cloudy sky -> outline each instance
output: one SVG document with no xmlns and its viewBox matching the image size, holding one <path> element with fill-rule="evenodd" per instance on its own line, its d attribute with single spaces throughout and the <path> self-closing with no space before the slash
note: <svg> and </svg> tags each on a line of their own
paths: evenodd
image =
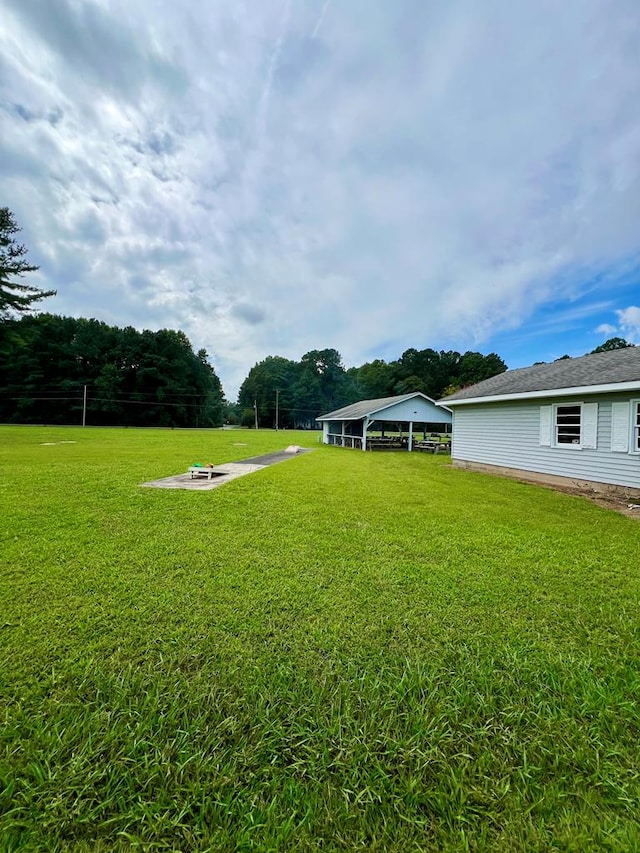
<svg viewBox="0 0 640 853">
<path fill-rule="evenodd" d="M 141 328 L 183 328 L 196 349 L 205 346 L 231 400 L 251 366 L 271 353 L 297 359 L 310 349 L 336 347 L 349 367 L 378 357 L 392 360 L 409 347 L 496 351 L 513 367 L 585 352 L 615 334 L 640 344 L 640 3 L 632 0 L 297 0 L 0 0 L 0 204 L 15 212 L 31 261 L 42 267 L 33 283 L 59 290 L 45 310 Z"/>
</svg>

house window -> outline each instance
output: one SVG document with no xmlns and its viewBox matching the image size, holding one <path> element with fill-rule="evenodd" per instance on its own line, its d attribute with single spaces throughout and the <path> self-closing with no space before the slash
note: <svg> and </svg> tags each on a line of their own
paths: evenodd
<svg viewBox="0 0 640 853">
<path fill-rule="evenodd" d="M 580 447 L 581 443 L 581 433 L 582 405 L 559 405 L 556 407 L 555 430 L 555 439 L 557 445 L 569 445 Z"/>
<path fill-rule="evenodd" d="M 640 401 L 634 401 L 632 406 L 633 418 L 633 448 L 635 452 L 640 452 Z"/>
<path fill-rule="evenodd" d="M 582 450 L 598 450 L 598 402 L 582 402 L 540 406 L 539 437 L 540 446 Z M 627 404 L 625 417 L 627 442 L 628 442 L 628 421 L 629 417 Z"/>
</svg>

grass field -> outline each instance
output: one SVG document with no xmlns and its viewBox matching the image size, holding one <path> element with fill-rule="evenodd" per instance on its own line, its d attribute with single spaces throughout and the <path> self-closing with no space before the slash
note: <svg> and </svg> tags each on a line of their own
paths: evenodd
<svg viewBox="0 0 640 853">
<path fill-rule="evenodd" d="M 454 470 L 446 457 L 403 453 L 368 454 L 319 446 L 316 433 L 229 431 L 210 432 L 0 427 L 0 850 L 7 851 L 532 851 L 640 850 L 640 580 L 640 524 L 585 501 L 531 485 Z M 293 441 L 316 450 L 206 492 L 143 489 L 141 482 L 182 472 L 194 461 L 220 463 L 282 448 Z"/>
</svg>

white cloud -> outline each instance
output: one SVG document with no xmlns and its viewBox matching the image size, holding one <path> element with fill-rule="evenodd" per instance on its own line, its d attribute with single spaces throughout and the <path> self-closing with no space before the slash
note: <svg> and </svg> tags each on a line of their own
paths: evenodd
<svg viewBox="0 0 640 853">
<path fill-rule="evenodd" d="M 616 311 L 619 319 L 621 334 L 631 343 L 640 344 L 640 307 L 634 306 L 630 306 L 626 308 Z"/>
<path fill-rule="evenodd" d="M 602 324 L 596 328 L 595 332 L 605 335 L 614 335 L 623 337 L 631 343 L 640 344 L 640 307 L 634 306 L 630 306 L 626 308 L 614 310 L 618 320 L 618 326 L 607 323 Z"/>
<path fill-rule="evenodd" d="M 0 41 L 0 108 L 3 112 L 0 164 L 5 203 L 14 211 L 44 283 L 59 290 L 49 309 L 127 325 L 183 328 L 196 347 L 207 347 L 231 397 L 255 360 L 277 353 L 297 358 L 310 348 L 336 346 L 350 365 L 386 348 L 396 357 L 407 346 L 478 346 L 498 330 L 518 328 L 534 311 L 562 296 L 569 310 L 586 293 L 611 299 L 611 282 L 640 255 L 640 54 L 640 8 L 634 0 L 500 3 L 410 1 L 394 4 L 331 4 L 326 0 L 265 0 L 228 5 L 140 0 L 43 5 L 33 0 L 7 0 Z M 619 311 L 621 327 L 637 337 L 636 308 Z"/>
</svg>

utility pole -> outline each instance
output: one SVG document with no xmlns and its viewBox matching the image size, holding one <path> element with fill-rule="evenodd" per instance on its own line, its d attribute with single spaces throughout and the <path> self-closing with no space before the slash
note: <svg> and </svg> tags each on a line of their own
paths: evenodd
<svg viewBox="0 0 640 853">
<path fill-rule="evenodd" d="M 257 431 L 258 427 L 258 417 L 257 402 L 258 401 L 254 400 L 254 406 L 255 424 L 255 428 Z"/>
<path fill-rule="evenodd" d="M 279 394 L 281 389 L 277 388 L 276 391 L 276 399 L 275 422 L 275 428 L 277 432 L 279 429 Z"/>
<path fill-rule="evenodd" d="M 83 402 L 82 427 L 85 427 L 86 423 L 86 419 L 87 397 L 87 384 L 84 385 Z"/>
</svg>

